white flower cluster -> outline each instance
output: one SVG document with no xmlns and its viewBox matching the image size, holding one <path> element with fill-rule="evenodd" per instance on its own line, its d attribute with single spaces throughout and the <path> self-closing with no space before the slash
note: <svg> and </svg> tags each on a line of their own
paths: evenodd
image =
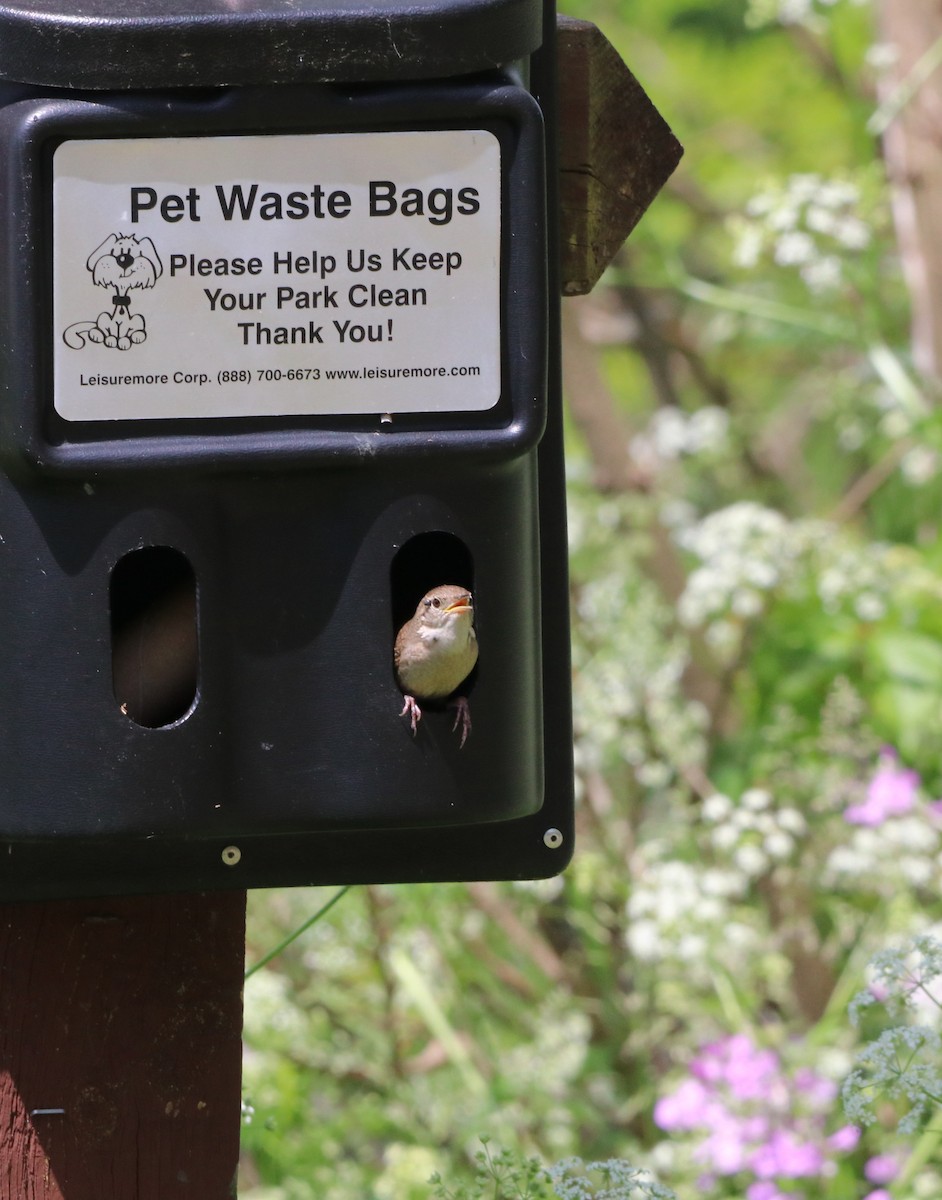
<svg viewBox="0 0 942 1200">
<path fill-rule="evenodd" d="M 886 557 L 888 548 L 878 543 L 861 547 L 845 545 L 838 551 L 833 560 L 821 573 L 817 582 L 818 593 L 826 611 L 836 612 L 848 598 L 852 599 L 858 616 L 864 620 L 877 620 L 885 614 L 888 588 L 894 576 L 887 571 Z"/>
<path fill-rule="evenodd" d="M 939 927 L 915 935 L 904 947 L 888 946 L 873 955 L 868 966 L 869 987 L 854 997 L 848 1011 L 853 1024 L 859 1027 L 861 1011 L 879 1002 L 894 1020 L 905 1018 L 914 1023 L 938 1029 L 942 1023 L 942 943 L 938 939 Z"/>
<path fill-rule="evenodd" d="M 736 264 L 747 269 L 755 267 L 763 256 L 770 256 L 775 265 L 795 268 L 808 288 L 815 292 L 831 291 L 842 283 L 843 262 L 848 253 L 859 253 L 871 243 L 870 227 L 856 214 L 862 198 L 859 189 L 849 181 L 827 180 L 814 173 L 791 175 L 782 185 L 770 187 L 754 196 L 747 204 L 744 214 L 733 220 L 731 230 L 736 240 L 733 255 Z"/>
<path fill-rule="evenodd" d="M 704 727 L 707 719 L 702 706 L 684 697 L 681 681 L 688 657 L 686 642 L 668 630 L 670 614 L 652 587 L 639 581 L 637 587 L 626 593 L 624 576 L 615 573 L 591 579 L 580 591 L 576 602 L 582 629 L 590 631 L 594 647 L 574 646 L 576 723 L 579 733 L 577 751 L 580 768 L 597 768 L 606 756 L 614 754 L 631 765 L 642 787 L 659 788 L 669 784 L 677 766 L 703 762 L 705 755 Z"/>
<path fill-rule="evenodd" d="M 523 1094 L 537 1087 L 545 1098 L 565 1099 L 568 1087 L 581 1071 L 587 1055 L 591 1036 L 591 1024 L 587 1014 L 576 1009 L 568 1009 L 562 999 L 551 994 L 535 1016 L 536 1036 L 532 1042 L 514 1045 L 501 1055 L 501 1074 L 515 1094 Z"/>
<path fill-rule="evenodd" d="M 942 972 L 942 945 L 934 929 L 915 935 L 907 946 L 886 948 L 874 956 L 869 964 L 870 986 L 852 999 L 849 1012 L 853 1025 L 859 1025 L 862 1010 L 881 1005 L 890 1019 L 899 1022 L 862 1047 L 841 1091 L 848 1118 L 861 1126 L 885 1119 L 887 1100 L 906 1108 L 897 1126 L 901 1134 L 917 1134 L 929 1116 L 934 1116 L 942 1103 L 942 1039 L 938 1030 L 942 1006 L 939 983 Z M 914 1193 L 921 1195 L 937 1195 L 938 1191 Z"/>
<path fill-rule="evenodd" d="M 938 1032 L 925 1026 L 904 1025 L 890 1028 L 873 1041 L 865 1045 L 857 1057 L 857 1065 L 844 1082 L 842 1096 L 846 1116 L 857 1125 L 865 1126 L 877 1120 L 877 1101 L 883 1097 L 906 1105 L 908 1110 L 899 1121 L 898 1129 L 901 1134 L 910 1135 L 917 1133 L 938 1104 L 938 1097 L 942 1092 L 942 1077 L 938 1065 L 942 1052 L 942 1041 Z"/>
<path fill-rule="evenodd" d="M 769 871 L 776 864 L 791 859 L 807 829 L 805 818 L 799 810 L 791 806 L 776 807 L 771 794 L 765 789 L 755 787 L 743 792 L 737 805 L 725 794 L 717 793 L 707 798 L 701 807 L 701 814 L 707 826 L 710 843 L 718 853 L 729 857 L 734 867 L 749 879 L 755 879 Z"/>
<path fill-rule="evenodd" d="M 704 406 L 688 414 L 674 404 L 657 408 L 652 416 L 646 429 L 632 438 L 629 448 L 632 458 L 643 468 L 655 471 L 662 462 L 703 454 L 714 453 L 725 448 L 729 424 L 729 416 L 726 410 L 714 405 Z"/>
<path fill-rule="evenodd" d="M 552 1194 L 562 1200 L 591 1200 L 592 1196 L 604 1200 L 678 1200 L 675 1192 L 657 1181 L 651 1172 L 644 1168 L 635 1168 L 625 1159 L 609 1159 L 604 1161 L 586 1162 L 576 1156 L 561 1160 L 548 1168 L 546 1173 L 552 1184 Z M 602 1179 L 597 1187 L 593 1177 Z M 517 1195 L 524 1195 L 518 1190 Z"/>
<path fill-rule="evenodd" d="M 938 581 L 923 567 L 914 553 L 905 547 L 876 543 L 859 545 L 834 537 L 829 546 L 829 562 L 821 570 L 816 579 L 817 593 L 826 612 L 833 613 L 847 604 L 860 621 L 880 621 L 894 599 L 898 599 L 903 589 L 913 589 L 922 592 L 927 600 L 939 591 Z"/>
<path fill-rule="evenodd" d="M 920 595 L 925 601 L 942 598 L 940 582 L 922 566 L 916 554 L 905 547 L 878 543 L 856 544 L 847 533 L 828 522 L 810 519 L 791 521 L 778 512 L 747 500 L 714 512 L 698 522 L 674 530 L 677 543 L 701 562 L 690 574 L 678 603 L 679 618 L 687 627 L 707 626 L 706 637 L 718 652 L 738 647 L 741 624 L 763 614 L 773 592 L 817 598 L 829 615 L 844 609 L 860 622 L 880 621 L 907 590 Z"/>
<path fill-rule="evenodd" d="M 754 945 L 758 936 L 752 928 L 734 919 L 730 904 L 743 896 L 748 882 L 743 873 L 709 868 L 704 869 L 676 859 L 657 859 L 649 856 L 659 851 L 656 843 L 649 843 L 632 864 L 633 889 L 625 909 L 629 920 L 626 937 L 629 949 L 640 960 L 654 962 L 672 959 L 681 961 L 691 967 L 705 959 L 708 950 L 718 944 L 741 952 Z"/>
<path fill-rule="evenodd" d="M 587 704 L 591 702 L 591 724 L 619 718 L 634 719 L 642 708 L 648 686 L 656 692 L 671 691 L 673 678 L 684 669 L 685 659 L 679 647 L 677 658 L 670 654 L 661 637 L 663 621 L 654 596 L 648 593 L 633 596 L 628 620 L 623 586 L 613 574 L 587 582 L 577 598 L 577 610 L 581 621 L 599 635 L 599 642 L 608 648 L 608 638 L 615 637 L 617 641 L 612 654 L 597 654 L 580 668 L 581 697 Z M 639 627 L 653 636 L 637 637 Z M 627 628 L 627 633 L 619 638 L 619 631 Z M 613 625 L 613 619 L 617 616 L 621 624 Z"/>
<path fill-rule="evenodd" d="M 675 535 L 679 545 L 702 561 L 691 573 L 678 603 L 680 620 L 689 627 L 700 625 L 726 614 L 734 618 L 747 619 L 757 617 L 765 607 L 767 594 L 789 578 L 795 566 L 810 550 L 829 536 L 830 527 L 820 522 L 789 522 L 782 514 L 752 501 L 741 501 L 711 514 L 696 524 L 679 530 Z"/>
<path fill-rule="evenodd" d="M 901 887 L 942 887 L 942 859 L 939 830 L 922 815 L 905 815 L 887 818 L 879 827 L 855 826 L 845 841 L 831 850 L 825 862 L 822 880 L 823 886 L 843 889 L 856 887 L 864 880 L 868 887 L 889 898 L 897 894 Z"/>
</svg>

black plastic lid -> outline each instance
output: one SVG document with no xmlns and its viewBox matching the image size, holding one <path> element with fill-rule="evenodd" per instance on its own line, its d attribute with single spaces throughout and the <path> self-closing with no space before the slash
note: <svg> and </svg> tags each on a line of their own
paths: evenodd
<svg viewBox="0 0 942 1200">
<path fill-rule="evenodd" d="M 21 3 L 0 3 L 0 79 L 67 89 L 143 89 L 313 82 L 345 82 L 435 78 L 482 71 L 526 57 L 541 44 L 541 4 L 536 0 L 317 0 L 25 0 Z"/>
</svg>

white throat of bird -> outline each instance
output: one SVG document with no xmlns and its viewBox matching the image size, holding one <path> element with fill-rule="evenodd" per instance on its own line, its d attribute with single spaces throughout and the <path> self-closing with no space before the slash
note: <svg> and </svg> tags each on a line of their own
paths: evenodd
<svg viewBox="0 0 942 1200">
<path fill-rule="evenodd" d="M 423 615 L 418 632 L 419 639 L 427 643 L 438 643 L 443 649 L 450 646 L 464 647 L 473 635 L 472 624 L 473 610 L 469 607 L 458 607 L 448 610 L 428 610 Z"/>
</svg>

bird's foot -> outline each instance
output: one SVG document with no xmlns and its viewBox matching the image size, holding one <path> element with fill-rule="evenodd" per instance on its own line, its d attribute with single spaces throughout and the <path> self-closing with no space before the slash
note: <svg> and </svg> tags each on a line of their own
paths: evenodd
<svg viewBox="0 0 942 1200">
<path fill-rule="evenodd" d="M 456 710 L 455 721 L 453 727 L 453 732 L 459 729 L 459 725 L 461 730 L 459 748 L 463 747 L 472 728 L 469 704 L 467 698 L 462 696 L 453 701 L 452 703 Z"/>
<path fill-rule="evenodd" d="M 406 694 L 404 706 L 400 713 L 400 717 L 409 714 L 411 719 L 411 728 L 413 736 L 416 735 L 418 723 L 422 715 L 421 709 L 414 697 Z"/>
</svg>

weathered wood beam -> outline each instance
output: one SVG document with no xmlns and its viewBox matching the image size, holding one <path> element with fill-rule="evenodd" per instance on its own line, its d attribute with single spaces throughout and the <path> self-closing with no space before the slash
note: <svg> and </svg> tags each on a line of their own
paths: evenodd
<svg viewBox="0 0 942 1200">
<path fill-rule="evenodd" d="M 118 898 L 0 906 L 0 1127 L 6 1131 L 0 1166 L 0 1197 L 7 1200 L 227 1200 L 234 1196 L 240 1134 L 242 985 L 245 930 L 245 892 L 205 895 Z"/>
<path fill-rule="evenodd" d="M 596 26 L 590 22 L 560 17 L 558 23 L 560 95 L 560 161 L 561 289 L 564 296 L 589 293 L 676 166 L 684 150 L 620 56 Z"/>
</svg>

